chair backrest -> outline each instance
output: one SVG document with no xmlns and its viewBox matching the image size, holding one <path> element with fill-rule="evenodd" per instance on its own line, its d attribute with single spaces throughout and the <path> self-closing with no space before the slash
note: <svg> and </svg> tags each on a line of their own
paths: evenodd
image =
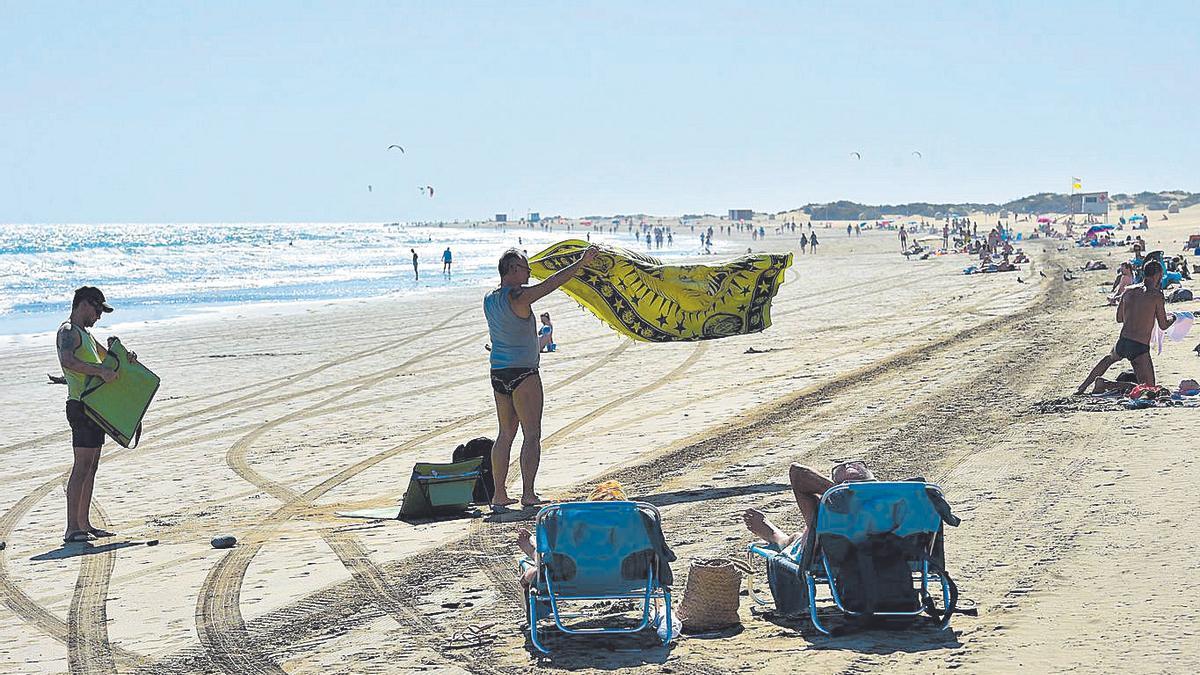
<svg viewBox="0 0 1200 675">
<path fill-rule="evenodd" d="M 656 551 L 651 532 L 659 532 L 657 539 L 661 541 L 661 520 L 658 510 L 650 504 L 628 501 L 569 502 L 547 506 L 539 512 L 536 523 L 537 548 L 557 595 L 602 595 L 608 593 L 623 593 L 645 588 L 648 576 L 656 562 Z"/>
<path fill-rule="evenodd" d="M 418 463 L 414 466 L 407 489 L 402 502 L 401 515 L 408 516 L 421 516 L 452 510 L 465 510 L 472 504 L 474 487 L 479 476 L 482 458 L 476 457 L 461 462 L 451 463 Z"/>
<path fill-rule="evenodd" d="M 869 481 L 839 484 L 831 488 L 822 496 L 817 521 L 817 535 L 834 534 L 858 543 L 874 535 L 893 534 L 902 538 L 920 534 L 937 535 L 942 521 L 926 489 L 940 491 L 937 486 L 917 481 L 883 482 Z"/>
<path fill-rule="evenodd" d="M 815 555 L 810 563 L 816 567 L 827 568 L 831 581 L 845 608 L 858 612 L 912 612 L 921 609 L 920 598 L 913 585 L 912 572 L 921 572 L 926 561 L 941 567 L 940 535 L 943 521 L 930 495 L 930 490 L 941 500 L 939 488 L 920 481 L 880 482 L 842 483 L 831 488 L 822 496 L 817 518 Z"/>
</svg>

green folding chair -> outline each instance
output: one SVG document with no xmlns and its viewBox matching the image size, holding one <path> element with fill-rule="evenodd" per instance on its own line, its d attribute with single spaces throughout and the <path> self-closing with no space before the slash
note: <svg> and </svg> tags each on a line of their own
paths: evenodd
<svg viewBox="0 0 1200 675">
<path fill-rule="evenodd" d="M 477 457 L 455 463 L 418 463 L 414 466 L 409 483 L 401 504 L 400 517 L 427 517 L 467 511 L 471 507 L 475 483 L 480 478 L 482 458 Z"/>
<path fill-rule="evenodd" d="M 113 339 L 109 347 L 103 365 L 116 370 L 119 378 L 108 384 L 98 376 L 88 376 L 80 397 L 86 415 L 93 420 L 115 441 L 126 448 L 136 447 L 140 440 L 143 418 L 160 384 L 160 378 L 139 362 L 130 362 L 127 351 L 118 339 Z"/>
</svg>

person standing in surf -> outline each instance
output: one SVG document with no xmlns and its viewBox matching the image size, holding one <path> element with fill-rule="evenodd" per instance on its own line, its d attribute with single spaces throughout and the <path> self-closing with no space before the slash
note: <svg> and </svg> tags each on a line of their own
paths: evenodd
<svg viewBox="0 0 1200 675">
<path fill-rule="evenodd" d="M 70 318 L 59 326 L 56 339 L 58 357 L 68 388 L 66 415 L 72 434 L 74 462 L 66 487 L 67 502 L 65 543 L 81 543 L 95 537 L 109 537 L 112 533 L 92 526 L 89 517 L 94 481 L 105 436 L 103 429 L 86 415 L 80 398 L 89 375 L 99 377 L 107 384 L 118 378 L 118 372 L 101 365 L 108 352 L 99 345 L 88 329 L 95 325 L 102 314 L 114 311 L 100 290 L 94 287 L 85 286 L 75 290 Z M 136 362 L 136 354 L 130 352 L 129 359 Z"/>
<path fill-rule="evenodd" d="M 443 265 L 443 274 L 449 276 L 451 272 L 452 258 L 450 247 L 447 247 L 442 255 Z"/>
<path fill-rule="evenodd" d="M 506 486 L 512 445 L 519 425 L 523 435 L 520 457 L 522 484 L 521 506 L 527 507 L 542 503 L 535 490 L 535 480 L 540 462 L 541 423 L 544 399 L 539 372 L 540 352 L 537 322 L 532 310 L 533 303 L 557 289 L 597 257 L 598 249 L 590 245 L 577 261 L 558 271 L 540 283 L 528 287 L 530 268 L 526 256 L 516 249 L 507 249 L 499 260 L 500 286 L 486 295 L 483 304 L 490 337 L 490 376 L 497 412 L 499 428 L 491 454 L 494 488 L 492 509 L 496 510 L 518 503 L 517 499 L 509 497 Z"/>
<path fill-rule="evenodd" d="M 414 249 L 410 249 L 412 256 L 412 264 L 414 271 L 414 280 L 419 282 L 418 259 L 418 255 Z"/>
</svg>

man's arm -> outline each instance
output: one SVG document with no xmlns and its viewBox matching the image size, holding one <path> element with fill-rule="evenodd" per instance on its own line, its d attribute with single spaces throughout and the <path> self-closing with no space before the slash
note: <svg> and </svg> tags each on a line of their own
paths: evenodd
<svg viewBox="0 0 1200 675">
<path fill-rule="evenodd" d="M 117 372 L 99 365 L 87 363 L 77 358 L 74 353 L 81 343 L 81 337 L 71 326 L 63 326 L 58 332 L 56 340 L 58 355 L 60 363 L 64 369 L 88 375 L 101 377 L 107 383 L 117 378 Z"/>
<path fill-rule="evenodd" d="M 594 246 L 589 246 L 579 260 L 558 271 L 540 283 L 533 286 L 514 290 L 510 296 L 512 305 L 516 308 L 531 309 L 532 304 L 557 289 L 574 276 L 588 263 L 595 259 L 598 249 Z"/>
<path fill-rule="evenodd" d="M 1124 313 L 1128 295 L 1124 293 L 1118 302 L 1116 312 L 1116 322 L 1123 325 L 1124 319 Z"/>
<path fill-rule="evenodd" d="M 1155 299 L 1156 307 L 1155 313 L 1157 322 L 1160 329 L 1165 330 L 1174 323 L 1177 317 L 1173 312 L 1169 318 L 1165 311 L 1165 303 L 1164 299 L 1160 293 Z"/>
</svg>

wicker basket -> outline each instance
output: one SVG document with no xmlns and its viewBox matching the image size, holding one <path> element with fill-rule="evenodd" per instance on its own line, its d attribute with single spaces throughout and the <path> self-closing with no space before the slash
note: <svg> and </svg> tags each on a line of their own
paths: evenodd
<svg viewBox="0 0 1200 675">
<path fill-rule="evenodd" d="M 738 615 L 741 579 L 748 566 L 743 561 L 735 561 L 728 558 L 695 559 L 691 564 L 683 599 L 678 610 L 685 632 L 700 632 L 718 630 L 741 622 Z"/>
</svg>

